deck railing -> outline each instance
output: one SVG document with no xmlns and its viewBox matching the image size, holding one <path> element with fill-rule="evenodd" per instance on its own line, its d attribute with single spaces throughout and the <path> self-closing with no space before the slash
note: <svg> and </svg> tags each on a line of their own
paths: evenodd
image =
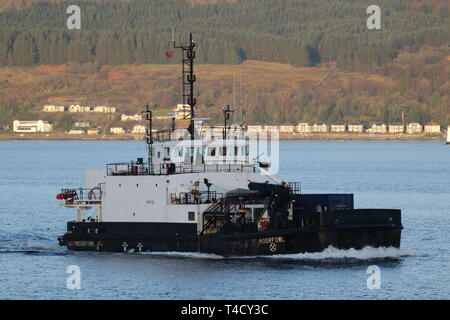
<svg viewBox="0 0 450 320">
<path fill-rule="evenodd" d="M 97 203 L 101 202 L 102 197 L 106 195 L 103 186 L 103 184 L 99 184 L 99 186 L 94 188 L 88 189 L 81 188 L 67 189 L 61 189 L 61 193 L 57 195 L 57 200 L 64 200 L 66 204 L 90 204 Z"/>
<path fill-rule="evenodd" d="M 125 163 L 115 163 L 107 165 L 107 176 L 121 176 L 128 175 L 126 176 L 159 175 L 168 175 L 173 174 L 194 173 L 221 172 L 256 172 L 256 169 L 254 165 L 244 164 L 197 164 L 191 165 L 170 163 L 155 165 L 149 167 L 148 163 L 138 164 L 134 162 L 129 162 Z"/>
<path fill-rule="evenodd" d="M 216 202 L 223 197 L 223 194 L 215 191 L 201 191 L 193 190 L 190 192 L 184 192 L 177 194 L 172 193 L 170 201 L 171 204 L 212 204 Z"/>
</svg>

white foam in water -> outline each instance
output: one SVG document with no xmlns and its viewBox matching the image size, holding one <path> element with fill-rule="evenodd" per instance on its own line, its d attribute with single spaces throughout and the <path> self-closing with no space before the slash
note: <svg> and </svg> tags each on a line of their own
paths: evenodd
<svg viewBox="0 0 450 320">
<path fill-rule="evenodd" d="M 346 259 L 365 260 L 391 258 L 398 258 L 406 256 L 413 256 L 416 254 L 412 251 L 406 250 L 402 250 L 398 248 L 390 247 L 380 247 L 376 248 L 367 246 L 360 250 L 352 249 L 342 250 L 344 249 L 338 249 L 331 246 L 321 252 L 311 253 L 285 254 L 261 256 L 248 256 L 230 257 L 237 259 L 267 258 L 274 259 L 310 260 L 339 260 Z M 143 252 L 142 254 L 185 258 L 204 259 L 225 259 L 225 257 L 214 254 L 190 252 Z"/>
<path fill-rule="evenodd" d="M 416 254 L 412 251 L 406 250 L 402 250 L 398 248 L 390 247 L 378 247 L 376 248 L 368 246 L 359 250 L 353 249 L 346 249 L 346 250 L 334 248 L 332 245 L 321 252 L 311 253 L 285 254 L 265 256 L 267 258 L 282 259 L 305 260 L 319 260 L 348 259 L 365 260 L 389 258 L 398 258 L 406 256 L 413 256 Z"/>
<path fill-rule="evenodd" d="M 219 255 L 213 254 L 204 253 L 188 252 L 142 252 L 141 254 L 151 255 L 160 256 L 179 257 L 184 258 L 205 259 L 224 259 L 224 257 Z"/>
</svg>

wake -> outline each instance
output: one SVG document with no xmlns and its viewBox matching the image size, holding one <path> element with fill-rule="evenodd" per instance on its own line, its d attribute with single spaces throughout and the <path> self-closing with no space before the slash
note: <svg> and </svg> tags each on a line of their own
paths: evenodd
<svg viewBox="0 0 450 320">
<path fill-rule="evenodd" d="M 288 260 L 311 261 L 356 260 L 393 259 L 397 259 L 409 256 L 416 256 L 415 252 L 392 247 L 378 247 L 376 248 L 368 246 L 360 250 L 354 249 L 338 249 L 331 246 L 321 252 L 309 253 L 287 254 L 283 254 L 260 256 L 250 256 L 226 257 L 219 255 L 206 253 L 186 252 L 142 252 L 141 254 L 165 257 L 199 259 L 273 259 Z"/>
<path fill-rule="evenodd" d="M 277 259 L 308 260 L 367 260 L 395 258 L 399 258 L 409 256 L 415 256 L 415 252 L 392 247 L 378 247 L 376 248 L 367 246 L 359 250 L 351 248 L 352 249 L 338 249 L 331 246 L 321 252 L 313 253 L 285 254 L 266 256 L 264 258 Z"/>
</svg>

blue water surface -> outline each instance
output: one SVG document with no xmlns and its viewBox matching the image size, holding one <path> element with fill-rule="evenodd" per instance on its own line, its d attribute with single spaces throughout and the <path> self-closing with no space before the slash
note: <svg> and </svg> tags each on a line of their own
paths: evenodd
<svg viewBox="0 0 450 320">
<path fill-rule="evenodd" d="M 216 256 L 196 254 L 108 253 L 70 252 L 58 246 L 57 237 L 65 232 L 66 222 L 74 218 L 74 212 L 59 206 L 55 196 L 61 187 L 82 187 L 84 179 L 84 169 L 88 167 L 102 167 L 107 163 L 132 160 L 145 155 L 144 142 L 116 141 L 0 141 L 0 299 L 446 299 L 450 297 L 450 147 L 440 142 L 320 142 L 288 141 L 280 143 L 280 177 L 290 181 L 300 181 L 304 193 L 355 193 L 355 206 L 363 208 L 402 208 L 403 229 L 401 249 L 372 249 L 339 251 L 331 248 L 322 253 L 256 258 L 223 258 Z M 67 266 L 78 265 L 81 271 L 81 290 L 67 290 Z M 367 288 L 367 268 L 371 265 L 379 265 L 381 272 L 381 288 L 373 290 Z"/>
</svg>

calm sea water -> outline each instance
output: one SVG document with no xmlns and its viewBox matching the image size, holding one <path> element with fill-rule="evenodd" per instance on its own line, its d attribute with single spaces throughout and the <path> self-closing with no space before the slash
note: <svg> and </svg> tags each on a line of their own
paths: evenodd
<svg viewBox="0 0 450 320">
<path fill-rule="evenodd" d="M 268 258 L 222 258 L 217 256 L 194 254 L 83 253 L 69 252 L 58 246 L 56 238 L 64 233 L 67 220 L 74 218 L 74 211 L 59 207 L 55 196 L 62 187 L 82 186 L 85 167 L 100 167 L 107 163 L 134 159 L 145 154 L 144 144 L 139 142 L 0 141 L 0 299 L 420 299 L 450 299 L 450 147 L 438 142 L 282 142 L 280 176 L 290 181 L 301 181 L 303 192 L 354 192 L 356 207 L 402 208 L 404 226 L 401 249 L 371 249 L 342 251 L 331 248 L 321 253 L 277 256 Z M 71 265 L 78 265 L 81 270 L 81 290 L 66 289 L 67 268 Z M 368 290 L 366 283 L 369 276 L 366 272 L 369 265 L 379 265 L 381 272 L 381 290 Z"/>
</svg>

